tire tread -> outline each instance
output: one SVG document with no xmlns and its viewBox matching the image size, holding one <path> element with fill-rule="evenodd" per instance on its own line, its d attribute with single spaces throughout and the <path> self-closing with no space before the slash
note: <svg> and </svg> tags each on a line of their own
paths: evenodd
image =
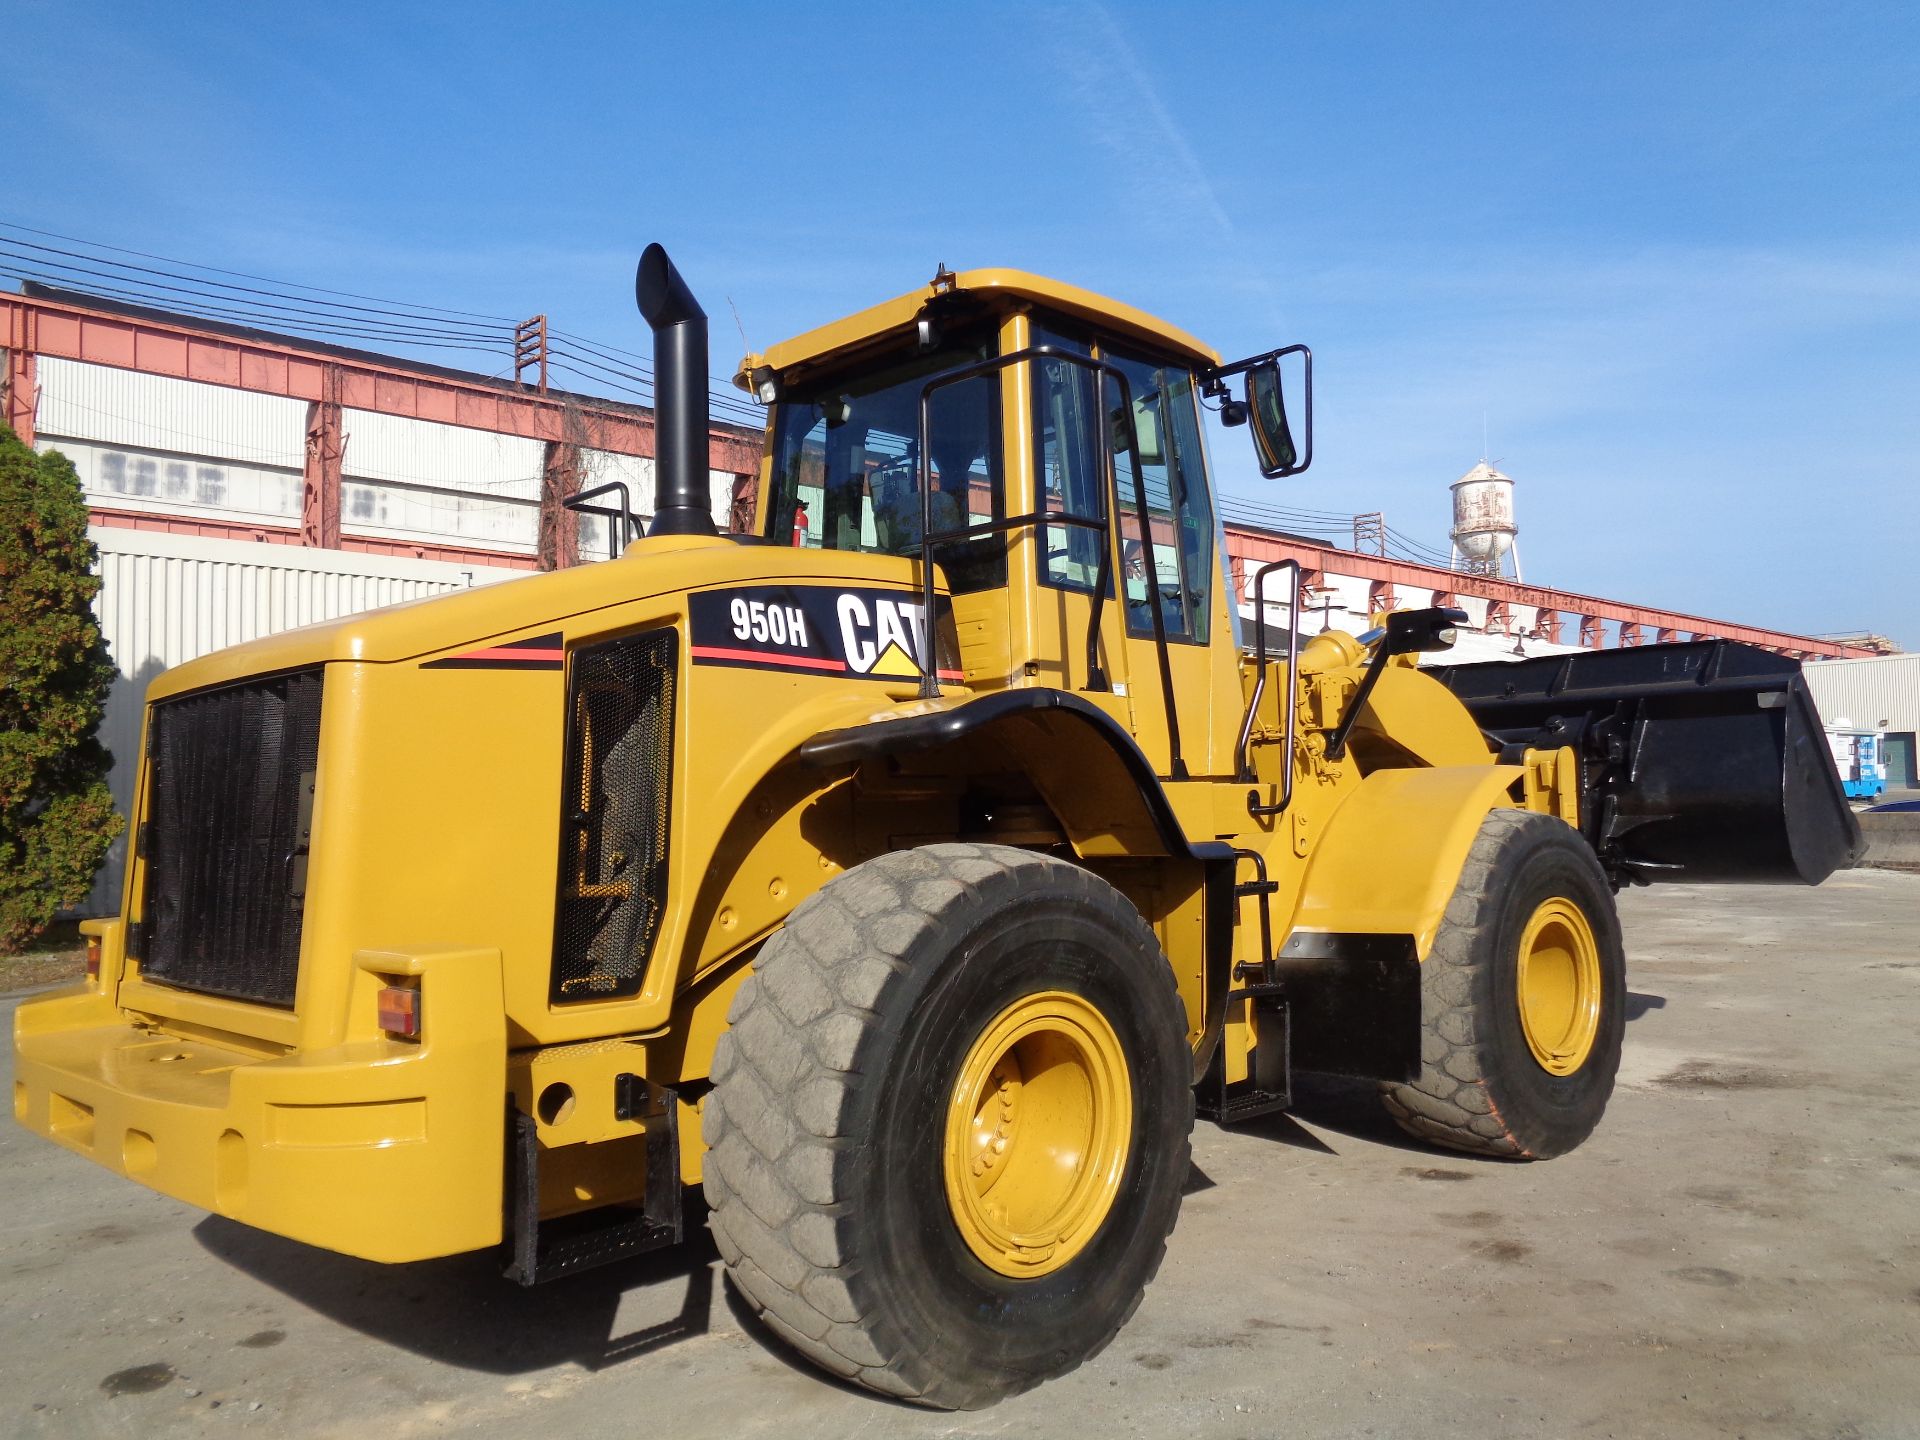
<svg viewBox="0 0 1920 1440">
<path fill-rule="evenodd" d="M 1491 948 L 1506 871 L 1503 860 L 1528 844 L 1521 836 L 1530 829 L 1559 840 L 1565 822 L 1526 809 L 1498 809 L 1488 813 L 1475 837 L 1423 971 L 1422 1074 L 1414 1082 L 1382 1084 L 1380 1093 L 1386 1110 L 1403 1131 L 1419 1139 L 1459 1151 L 1506 1159 L 1541 1159 L 1512 1129 L 1488 1084 L 1489 1048 L 1499 1042 L 1496 1035 L 1482 1032 L 1488 1018 L 1476 1003 L 1474 977 Z"/>
<path fill-rule="evenodd" d="M 714 1088 L 704 1106 L 705 1178 L 712 1234 L 735 1285 L 756 1314 L 795 1349 L 833 1375 L 893 1397 L 942 1408 L 976 1408 L 1041 1382 L 1048 1374 L 966 1381 L 861 1304 L 860 1272 L 848 1259 L 856 1217 L 839 1197 L 859 1147 L 844 1132 L 843 1120 L 854 1099 L 855 1065 L 866 1038 L 888 1029 L 889 995 L 908 980 L 912 947 L 959 901 L 984 899 L 983 891 L 1068 872 L 1081 899 L 1124 912 L 1124 923 L 1145 924 L 1124 898 L 1091 873 L 1049 857 L 1009 847 L 950 843 L 885 854 L 848 871 L 799 905 L 766 947 L 735 997 L 713 1063 Z M 1141 1302 L 1145 1280 L 1093 1352 L 1110 1342 Z M 1166 1251 L 1163 1236 L 1144 1278 L 1150 1281 Z M 1178 997 L 1172 967 L 1165 967 L 1169 991 Z M 1187 1151 L 1174 1158 L 1183 1174 L 1191 1156 Z"/>
</svg>

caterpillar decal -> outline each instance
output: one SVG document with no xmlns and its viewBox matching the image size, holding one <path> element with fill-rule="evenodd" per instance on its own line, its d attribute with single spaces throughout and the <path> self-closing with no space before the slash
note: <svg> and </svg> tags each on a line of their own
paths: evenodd
<svg viewBox="0 0 1920 1440">
<path fill-rule="evenodd" d="M 755 586 L 690 594 L 691 656 L 695 663 L 835 674 L 895 681 L 917 681 L 922 675 L 924 626 L 921 601 L 910 592 L 864 587 L 840 589 L 815 586 Z M 941 680 L 960 680 L 950 615 L 943 605 L 936 626 Z"/>
</svg>

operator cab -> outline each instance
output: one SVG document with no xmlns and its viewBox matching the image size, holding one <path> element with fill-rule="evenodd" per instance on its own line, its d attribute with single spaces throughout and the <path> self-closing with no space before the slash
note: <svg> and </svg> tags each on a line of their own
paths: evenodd
<svg viewBox="0 0 1920 1440">
<path fill-rule="evenodd" d="M 974 690 L 1040 684 L 1078 691 L 1128 725 L 1163 775 L 1223 773 L 1241 706 L 1234 663 L 1216 664 L 1211 647 L 1233 648 L 1233 606 L 1199 409 L 1213 399 L 1227 424 L 1255 416 L 1263 471 L 1296 473 L 1274 355 L 1223 368 L 1216 353 L 1186 333 L 1120 303 L 1020 271 L 940 272 L 930 286 L 743 360 L 735 382 L 771 406 L 757 530 L 771 543 L 823 550 L 857 550 L 918 561 L 924 541 L 949 591 L 967 685 Z M 1224 378 L 1247 371 L 1245 400 L 1233 399 Z"/>
</svg>

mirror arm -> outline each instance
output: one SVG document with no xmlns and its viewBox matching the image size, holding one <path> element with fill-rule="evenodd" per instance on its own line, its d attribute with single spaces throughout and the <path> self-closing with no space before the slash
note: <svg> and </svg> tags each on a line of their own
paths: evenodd
<svg viewBox="0 0 1920 1440">
<path fill-rule="evenodd" d="M 1225 364 L 1204 369 L 1200 375 L 1202 386 L 1210 394 L 1226 393 L 1225 380 L 1294 353 L 1311 356 L 1310 348 L 1302 344 L 1293 344 Z"/>
<path fill-rule="evenodd" d="M 1416 611 L 1401 611 L 1390 614 L 1360 685 L 1328 741 L 1325 753 L 1328 759 L 1337 761 L 1343 757 L 1347 741 L 1360 713 L 1390 659 L 1400 654 L 1449 648 L 1454 642 L 1454 627 L 1467 621 L 1466 612 L 1450 607 L 1435 607 Z"/>
<path fill-rule="evenodd" d="M 1332 762 L 1343 758 L 1346 744 L 1360 712 L 1370 697 L 1387 663 L 1395 652 L 1384 642 L 1377 645 L 1360 685 L 1329 740 L 1325 752 L 1326 758 Z"/>
</svg>

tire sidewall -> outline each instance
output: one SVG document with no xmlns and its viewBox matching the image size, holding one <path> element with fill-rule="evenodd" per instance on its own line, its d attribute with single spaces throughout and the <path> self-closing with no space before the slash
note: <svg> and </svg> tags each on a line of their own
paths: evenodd
<svg viewBox="0 0 1920 1440">
<path fill-rule="evenodd" d="M 898 1026 L 871 1030 L 856 1064 L 868 1083 L 854 1133 L 867 1137 L 865 1162 L 844 1199 L 876 1222 L 857 1237 L 856 1271 L 874 1282 L 867 1299 L 916 1347 L 946 1346 L 1008 1382 L 1055 1373 L 1093 1354 L 1123 1321 L 1159 1262 L 1186 1176 L 1191 1109 L 1185 1029 L 1164 958 L 1144 925 L 1057 884 L 1038 889 L 1027 879 L 1010 896 L 967 898 L 916 946 L 948 953 L 913 957 L 915 978 L 887 1017 Z M 1020 1280 L 991 1271 L 970 1251 L 954 1222 L 945 1191 L 942 1158 L 950 1095 L 965 1056 L 991 1020 L 1018 998 L 1044 990 L 1065 990 L 1092 1002 L 1113 1028 L 1127 1063 L 1133 1098 L 1133 1121 L 1123 1178 L 1098 1231 L 1066 1265 L 1046 1276 Z"/>
</svg>

